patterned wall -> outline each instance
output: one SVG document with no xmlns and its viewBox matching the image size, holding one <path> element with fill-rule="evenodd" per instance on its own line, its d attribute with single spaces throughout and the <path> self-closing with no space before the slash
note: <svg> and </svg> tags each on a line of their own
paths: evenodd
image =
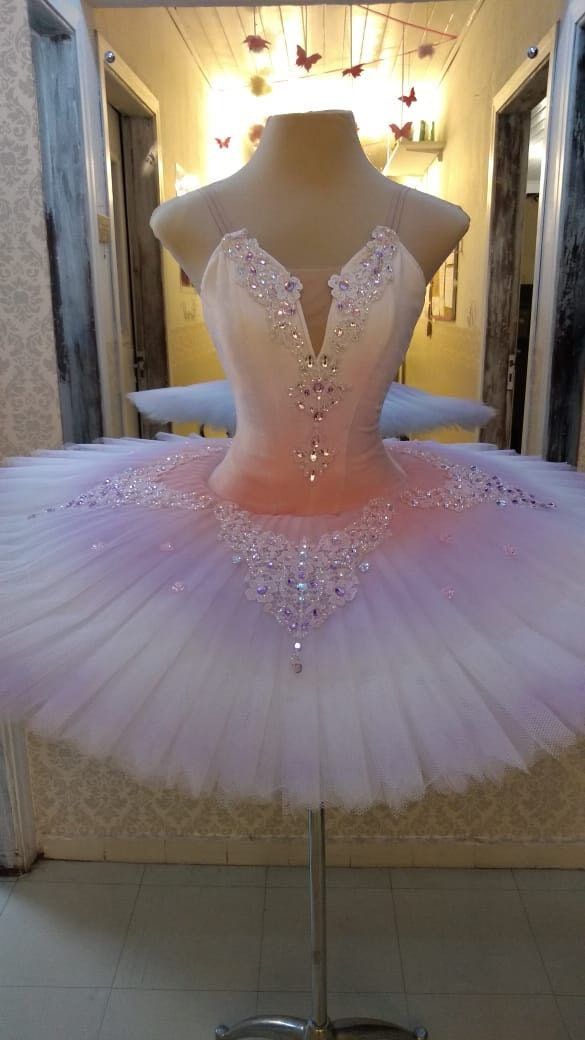
<svg viewBox="0 0 585 1040">
<path fill-rule="evenodd" d="M 268 840 L 303 838 L 306 814 L 283 812 L 278 805 L 256 805 L 242 801 L 225 808 L 209 799 L 194 800 L 181 793 L 145 787 L 104 761 L 87 759 L 65 744 L 50 744 L 29 738 L 38 824 L 41 834 L 56 837 L 87 838 L 116 836 L 185 838 L 192 837 L 213 837 Z M 415 838 L 454 841 L 561 843 L 585 842 L 585 742 L 559 758 L 543 757 L 528 774 L 512 770 L 502 783 L 475 783 L 466 794 L 441 794 L 433 792 L 397 813 L 380 806 L 360 814 L 329 810 L 328 838 L 339 841 L 385 840 L 392 842 Z"/>
<path fill-rule="evenodd" d="M 61 430 L 47 249 L 40 176 L 41 172 L 29 31 L 26 5 L 19 0 L 0 0 L 0 151 L 2 170 L 0 181 L 0 316 L 0 393 L 2 401 L 0 412 L 0 454 L 27 454 L 40 447 L 55 447 L 61 442 Z"/>
</svg>

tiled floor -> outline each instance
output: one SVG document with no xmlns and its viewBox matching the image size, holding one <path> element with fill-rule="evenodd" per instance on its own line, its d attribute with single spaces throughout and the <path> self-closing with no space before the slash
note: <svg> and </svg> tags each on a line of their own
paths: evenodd
<svg viewBox="0 0 585 1040">
<path fill-rule="evenodd" d="M 19 881 L 0 881 L 0 1040 L 214 1040 L 215 1025 L 258 1013 L 310 1014 L 306 876 L 303 868 L 145 866 L 109 863 L 67 863 L 47 861 Z M 329 873 L 329 977 L 331 1018 L 358 1015 L 390 1019 L 405 1025 L 425 1023 L 431 1040 L 579 1040 L 585 1039 L 585 871 L 381 869 L 332 868 Z"/>
</svg>

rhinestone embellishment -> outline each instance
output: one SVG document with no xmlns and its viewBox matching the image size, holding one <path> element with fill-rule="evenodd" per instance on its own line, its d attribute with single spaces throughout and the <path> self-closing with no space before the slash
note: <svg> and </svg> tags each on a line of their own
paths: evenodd
<svg viewBox="0 0 585 1040">
<path fill-rule="evenodd" d="M 392 504 L 377 498 L 365 506 L 357 520 L 345 528 L 323 536 L 315 543 L 304 537 L 295 543 L 281 535 L 261 528 L 252 515 L 230 503 L 218 505 L 214 511 L 220 525 L 220 538 L 228 544 L 232 552 L 232 560 L 241 560 L 247 564 L 246 597 L 258 603 L 294 636 L 290 664 L 296 674 L 302 670 L 302 641 L 312 629 L 323 624 L 334 611 L 350 602 L 355 597 L 359 582 L 358 573 L 367 573 L 370 565 L 363 557 L 374 550 L 387 535 L 394 511 Z"/>
<path fill-rule="evenodd" d="M 493 502 L 500 508 L 510 505 L 521 505 L 541 509 L 555 509 L 557 503 L 540 501 L 532 494 L 519 487 L 506 484 L 499 476 L 487 473 L 476 464 L 468 465 L 445 462 L 431 451 L 412 443 L 401 447 L 399 451 L 421 458 L 430 463 L 448 476 L 440 487 L 425 490 L 413 488 L 406 489 L 400 496 L 402 503 L 413 508 L 443 508 L 459 512 L 482 503 Z"/>
<path fill-rule="evenodd" d="M 342 273 L 332 275 L 328 281 L 332 299 L 324 344 L 316 356 L 303 331 L 304 320 L 300 298 L 303 287 L 301 281 L 293 276 L 271 257 L 245 229 L 227 234 L 222 241 L 222 250 L 235 265 L 236 279 L 266 311 L 273 336 L 295 355 L 299 369 L 299 381 L 288 389 L 289 397 L 299 412 L 310 421 L 310 432 L 304 443 L 293 448 L 293 454 L 311 484 L 330 466 L 336 452 L 323 440 L 323 425 L 328 415 L 350 388 L 338 381 L 341 355 L 348 344 L 359 339 L 362 333 L 370 305 L 381 297 L 387 283 L 393 279 L 392 259 L 398 247 L 398 237 L 395 231 L 378 225 L 374 230 L 368 243 L 342 268 Z"/>
</svg>

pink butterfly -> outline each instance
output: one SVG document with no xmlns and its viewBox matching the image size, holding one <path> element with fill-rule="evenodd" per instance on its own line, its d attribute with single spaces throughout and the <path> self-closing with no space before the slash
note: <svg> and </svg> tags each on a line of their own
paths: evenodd
<svg viewBox="0 0 585 1040">
<path fill-rule="evenodd" d="M 411 104 L 418 100 L 415 93 L 415 88 L 412 86 L 408 95 L 403 95 L 397 99 L 406 104 L 409 109 Z"/>
<path fill-rule="evenodd" d="M 250 51 L 254 53 L 258 53 L 270 46 L 270 42 L 258 35 L 250 34 L 246 36 L 243 42 L 247 45 Z"/>
<path fill-rule="evenodd" d="M 411 135 L 412 131 L 412 121 L 405 123 L 402 127 L 398 127 L 397 124 L 393 123 L 389 125 L 393 133 L 396 140 L 398 140 L 401 138 L 409 139 Z"/>
<path fill-rule="evenodd" d="M 309 56 L 306 53 L 305 49 L 298 44 L 296 50 L 297 56 L 296 61 L 296 65 L 303 68 L 308 72 L 310 72 L 312 66 L 321 59 L 322 55 L 318 53 L 315 53 Z"/>
<path fill-rule="evenodd" d="M 344 69 L 342 73 L 343 76 L 349 75 L 353 78 L 356 78 L 362 75 L 363 69 L 363 62 Z"/>
<path fill-rule="evenodd" d="M 226 149 L 229 147 L 231 139 L 231 135 L 223 139 L 216 137 L 215 140 L 219 147 L 221 149 L 225 148 Z"/>
</svg>

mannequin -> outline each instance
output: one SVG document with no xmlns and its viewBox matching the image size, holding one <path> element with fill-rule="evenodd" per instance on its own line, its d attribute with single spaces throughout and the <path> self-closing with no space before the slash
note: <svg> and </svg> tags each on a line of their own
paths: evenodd
<svg viewBox="0 0 585 1040">
<path fill-rule="evenodd" d="M 360 144 L 352 112 L 336 110 L 272 116 L 268 120 L 256 153 L 242 169 L 214 185 L 214 193 L 230 223 L 230 231 L 244 227 L 293 274 L 319 268 L 323 282 L 363 245 L 374 226 L 381 223 L 400 187 L 382 175 L 369 161 Z M 189 275 L 194 285 L 199 288 L 206 264 L 220 237 L 203 188 L 164 202 L 152 214 L 150 225 L 156 236 Z M 460 207 L 421 192 L 407 194 L 400 224 L 400 238 L 429 280 L 467 230 L 470 218 Z"/>
</svg>

